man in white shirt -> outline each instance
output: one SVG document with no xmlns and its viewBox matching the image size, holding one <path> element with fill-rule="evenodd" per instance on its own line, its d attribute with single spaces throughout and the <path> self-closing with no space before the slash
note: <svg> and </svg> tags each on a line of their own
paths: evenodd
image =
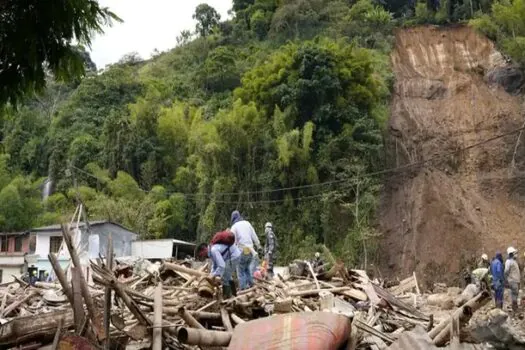
<svg viewBox="0 0 525 350">
<path fill-rule="evenodd" d="M 231 217 L 231 226 L 230 230 L 234 233 L 237 246 L 238 246 L 241 251 L 241 256 L 238 267 L 238 275 L 240 287 L 241 290 L 249 288 L 253 285 L 253 278 L 254 268 L 253 264 L 254 258 L 258 255 L 254 248 L 260 248 L 260 242 L 252 225 L 247 221 L 243 219 L 238 210 L 232 212 Z"/>
<path fill-rule="evenodd" d="M 509 247 L 507 250 L 508 257 L 505 263 L 505 267 L 504 274 L 507 282 L 509 286 L 511 292 L 512 308 L 513 312 L 518 311 L 518 300 L 521 276 L 518 264 L 516 260 L 518 250 L 513 247 Z"/>
</svg>

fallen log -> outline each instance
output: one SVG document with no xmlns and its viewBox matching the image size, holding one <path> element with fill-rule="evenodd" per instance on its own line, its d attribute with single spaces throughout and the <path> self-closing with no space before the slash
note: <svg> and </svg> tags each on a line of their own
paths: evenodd
<svg viewBox="0 0 525 350">
<path fill-rule="evenodd" d="M 82 266 L 75 248 L 73 244 L 72 239 L 67 226 L 63 224 L 61 224 L 62 234 L 70 255 L 74 267 L 77 268 L 77 272 L 79 276 L 81 292 L 85 303 L 88 315 L 91 321 L 98 340 L 103 341 L 107 336 L 105 332 L 102 315 L 98 310 L 95 305 L 86 280 L 82 270 Z"/>
<path fill-rule="evenodd" d="M 228 313 L 224 307 L 221 307 L 221 316 L 223 324 L 223 325 L 228 332 L 232 332 L 233 331 L 233 327 Z"/>
<path fill-rule="evenodd" d="M 6 308 L 3 312 L 1 316 L 6 316 L 8 315 L 18 307 L 22 304 L 36 295 L 38 294 L 34 292 L 31 292 L 23 298 L 18 300 L 14 302 Z"/>
<path fill-rule="evenodd" d="M 220 320 L 221 318 L 221 314 L 219 313 L 208 312 L 200 311 L 202 312 L 192 311 L 188 311 L 190 315 L 191 315 L 195 318 L 201 320 L 199 319 L 212 320 Z"/>
<path fill-rule="evenodd" d="M 152 337 L 152 350 L 162 350 L 162 283 L 159 283 L 156 288 L 155 292 L 154 301 L 154 317 Z"/>
<path fill-rule="evenodd" d="M 177 310 L 179 315 L 189 327 L 195 328 L 198 329 L 205 329 L 205 327 L 196 320 L 185 308 L 186 307 L 181 307 Z"/>
<path fill-rule="evenodd" d="M 173 263 L 165 262 L 164 261 L 163 267 L 170 270 L 177 272 L 185 273 L 186 274 L 197 277 L 207 277 L 208 275 L 207 273 L 196 270 L 179 265 Z"/>
<path fill-rule="evenodd" d="M 48 254 L 48 258 L 51 264 L 56 276 L 59 281 L 62 288 L 63 293 L 66 295 L 69 301 L 73 308 L 74 303 L 73 294 L 71 290 L 65 274 L 59 263 L 57 258 L 52 253 Z"/>
<path fill-rule="evenodd" d="M 328 291 L 334 293 L 342 292 L 347 291 L 351 289 L 350 287 L 335 287 L 337 288 L 323 289 L 316 289 L 301 291 L 293 291 L 288 293 L 289 296 L 294 297 L 299 297 L 312 295 L 316 295 L 323 291 Z"/>
<path fill-rule="evenodd" d="M 108 286 L 105 287 L 104 306 L 104 329 L 106 334 L 110 334 L 110 325 L 111 311 L 112 301 L 111 303 L 112 289 Z M 107 247 L 106 254 L 106 262 L 108 270 L 112 272 L 113 266 L 113 245 L 112 234 L 110 233 L 108 237 Z M 105 349 L 109 350 L 111 341 L 107 338 L 105 345 Z"/>
<path fill-rule="evenodd" d="M 458 316 L 453 318 L 448 322 L 448 326 L 443 329 L 433 340 L 433 345 L 440 346 L 445 345 L 447 341 L 455 335 L 451 332 L 455 329 L 454 325 L 458 325 L 458 327 L 462 327 L 464 325 L 469 321 L 473 314 L 472 310 L 469 306 L 461 307 L 462 312 Z M 459 334 L 459 330 L 457 330 L 458 336 Z"/>
<path fill-rule="evenodd" d="M 228 346 L 232 337 L 232 333 L 228 332 L 214 331 L 202 329 L 184 328 L 184 327 L 179 329 L 177 335 L 177 339 L 182 343 L 190 345 L 205 346 Z"/>
<path fill-rule="evenodd" d="M 233 321 L 236 325 L 241 324 L 247 322 L 245 321 L 237 315 L 234 312 L 233 314 L 232 312 L 231 317 Z"/>
<path fill-rule="evenodd" d="M 486 303 L 489 300 L 490 294 L 485 291 L 480 293 L 454 312 L 449 319 L 440 323 L 428 333 L 429 337 L 433 339 L 444 329 L 448 326 L 453 318 L 458 318 L 463 311 L 462 308 L 467 306 L 472 309 L 472 312 L 474 312 Z"/>
<path fill-rule="evenodd" d="M 64 310 L 22 317 L 18 317 L 4 324 L 0 328 L 0 348 L 8 348 L 9 345 L 19 344 L 34 341 L 38 341 L 47 340 L 52 341 L 58 327 L 60 320 L 62 320 L 62 329 L 68 329 L 74 326 L 73 310 Z"/>
</svg>

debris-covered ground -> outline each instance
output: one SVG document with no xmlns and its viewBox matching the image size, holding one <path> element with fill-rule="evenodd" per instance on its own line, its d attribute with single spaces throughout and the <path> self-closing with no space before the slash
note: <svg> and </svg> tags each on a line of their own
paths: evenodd
<svg viewBox="0 0 525 350">
<path fill-rule="evenodd" d="M 0 287 L 1 305 L 0 348 L 96 349 L 101 348 L 124 349 L 192 349 L 196 348 L 263 349 L 415 349 L 447 346 L 454 349 L 510 348 L 522 346 L 524 326 L 521 314 L 510 316 L 502 310 L 493 310 L 490 293 L 485 291 L 465 299 L 461 289 L 442 286 L 433 294 L 421 294 L 415 274 L 388 289 L 381 281 L 371 281 L 364 271 L 348 269 L 340 262 L 331 259 L 331 268 L 316 274 L 308 263 L 298 261 L 290 267 L 291 274 L 279 274 L 272 280 L 257 279 L 252 288 L 238 292 L 236 296 L 224 300 L 220 289 L 209 284 L 207 263 L 198 264 L 188 261 L 165 261 L 154 264 L 138 258 L 123 259 L 114 263 L 100 259 L 83 266 L 74 249 L 68 245 L 74 268 L 62 271 L 55 258 L 51 258 L 59 283 L 38 283 L 32 286 L 18 279 Z M 70 241 L 65 233 L 66 244 Z"/>
</svg>

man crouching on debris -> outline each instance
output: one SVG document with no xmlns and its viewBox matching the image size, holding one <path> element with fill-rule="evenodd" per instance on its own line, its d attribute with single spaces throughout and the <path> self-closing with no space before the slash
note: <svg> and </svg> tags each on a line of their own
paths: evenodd
<svg viewBox="0 0 525 350">
<path fill-rule="evenodd" d="M 236 294 L 235 282 L 233 280 L 233 273 L 237 268 L 241 254 L 241 252 L 234 243 L 233 233 L 228 230 L 216 233 L 209 246 L 203 246 L 199 254 L 201 256 L 206 254 L 211 260 L 212 264 L 210 276 L 208 278 L 209 281 L 216 285 L 220 285 L 222 282 L 222 289 L 224 298 L 230 298 L 232 294 Z"/>
</svg>

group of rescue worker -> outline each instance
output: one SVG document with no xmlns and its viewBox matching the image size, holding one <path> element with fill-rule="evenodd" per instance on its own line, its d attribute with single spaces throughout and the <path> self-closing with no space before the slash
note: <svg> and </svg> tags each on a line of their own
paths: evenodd
<svg viewBox="0 0 525 350">
<path fill-rule="evenodd" d="M 520 269 L 517 259 L 518 257 L 518 250 L 512 246 L 507 248 L 507 257 L 505 261 L 502 254 L 498 251 L 490 261 L 487 254 L 482 254 L 481 259 L 478 265 L 478 268 L 472 271 L 471 279 L 470 283 L 475 283 L 481 288 L 487 288 L 490 286 L 493 291 L 494 298 L 496 307 L 501 309 L 503 308 L 504 292 L 505 287 L 509 289 L 512 303 L 512 308 L 513 312 L 518 312 L 518 302 L 521 278 Z"/>
<path fill-rule="evenodd" d="M 265 236 L 265 243 L 263 248 L 251 223 L 242 217 L 239 211 L 235 210 L 231 213 L 230 227 L 224 231 L 216 233 L 209 244 L 201 244 L 197 249 L 197 255 L 202 259 L 209 258 L 211 262 L 211 272 L 207 279 L 213 284 L 218 286 L 222 285 L 223 297 L 228 298 L 236 294 L 237 288 L 232 276 L 236 272 L 240 290 L 248 289 L 254 285 L 254 278 L 263 278 L 274 279 L 274 265 L 278 252 L 278 241 L 271 222 L 267 222 L 264 226 Z M 324 265 L 320 252 L 315 252 L 315 258 L 311 260 L 312 266 L 316 273 L 323 273 Z M 261 265 L 259 257 L 261 251 L 264 259 Z"/>
<path fill-rule="evenodd" d="M 264 226 L 265 234 L 265 243 L 263 248 L 259 239 L 251 223 L 243 218 L 238 210 L 232 211 L 230 222 L 230 228 L 222 232 L 223 236 L 208 244 L 201 244 L 198 249 L 198 255 L 202 258 L 209 258 L 211 261 L 211 273 L 207 279 L 216 285 L 222 285 L 222 289 L 224 297 L 228 298 L 236 294 L 236 285 L 233 279 L 233 273 L 236 272 L 239 283 L 239 288 L 242 290 L 250 288 L 254 285 L 254 275 L 263 277 L 273 278 L 273 268 L 277 256 L 278 246 L 278 242 L 271 222 L 267 222 Z M 263 255 L 263 264 L 264 270 L 261 275 L 261 271 L 259 255 L 262 249 Z M 228 240 L 228 234 L 232 235 L 231 241 Z"/>
</svg>

